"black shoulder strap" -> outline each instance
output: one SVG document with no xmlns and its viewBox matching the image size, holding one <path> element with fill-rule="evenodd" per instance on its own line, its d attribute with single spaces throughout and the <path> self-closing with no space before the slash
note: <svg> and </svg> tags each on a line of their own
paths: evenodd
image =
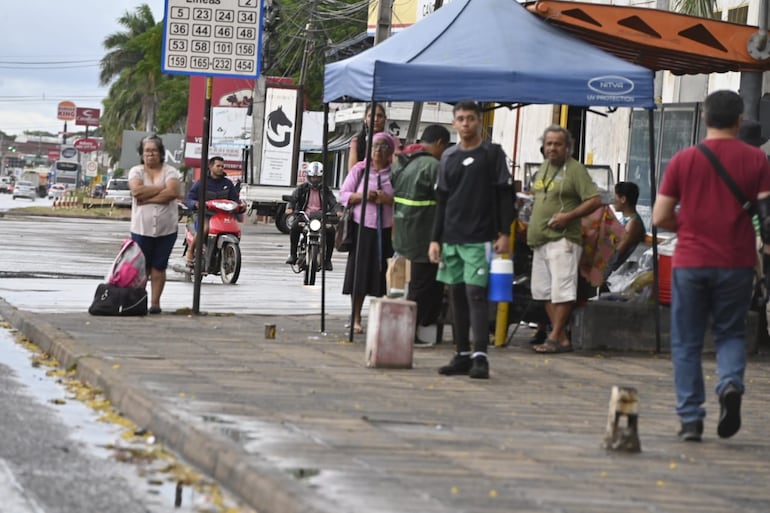
<svg viewBox="0 0 770 513">
<path fill-rule="evenodd" d="M 744 211 L 752 218 L 755 214 L 753 202 L 747 199 L 745 195 L 730 176 L 727 172 L 722 164 L 709 148 L 704 143 L 700 143 L 697 147 L 709 160 L 716 171 L 730 189 L 733 194 L 738 201 Z"/>
</svg>

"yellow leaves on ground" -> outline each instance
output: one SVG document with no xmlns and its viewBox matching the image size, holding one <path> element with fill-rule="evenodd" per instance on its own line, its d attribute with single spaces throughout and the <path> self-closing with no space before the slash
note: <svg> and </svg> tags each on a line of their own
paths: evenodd
<svg viewBox="0 0 770 513">
<path fill-rule="evenodd" d="M 49 401 L 54 404 L 65 405 L 68 399 L 80 401 L 99 414 L 98 420 L 122 427 L 120 438 L 123 442 L 105 447 L 112 450 L 116 460 L 134 464 L 152 464 L 160 469 L 166 480 L 179 486 L 192 486 L 201 494 L 204 501 L 210 508 L 206 510 L 222 513 L 252 512 L 248 508 L 234 507 L 232 501 L 224 498 L 217 484 L 208 480 L 190 467 L 178 461 L 173 454 L 165 450 L 161 444 L 156 443 L 156 438 L 151 432 L 139 428 L 131 421 L 114 409 L 110 401 L 103 395 L 102 391 L 76 379 L 76 366 L 69 370 L 62 369 L 56 358 L 42 350 L 28 339 L 17 333 L 17 343 L 32 353 L 31 360 L 32 367 L 47 367 L 46 375 L 59 381 L 72 396 L 65 399 L 59 397 Z M 0 325 L 12 329 L 10 325 L 0 321 Z M 121 366 L 114 364 L 111 369 L 118 370 Z M 180 397 L 185 397 L 185 393 L 179 393 Z"/>
</svg>

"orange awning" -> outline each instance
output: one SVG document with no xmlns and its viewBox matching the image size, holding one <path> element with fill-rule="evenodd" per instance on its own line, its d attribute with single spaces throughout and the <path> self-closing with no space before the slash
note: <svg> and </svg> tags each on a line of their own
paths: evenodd
<svg viewBox="0 0 770 513">
<path fill-rule="evenodd" d="M 676 74 L 694 74 L 733 71 L 751 71 L 758 72 L 770 70 L 770 40 L 763 52 L 753 51 L 760 58 L 754 58 L 749 52 L 749 44 L 752 38 L 757 38 L 758 31 L 756 27 L 685 15 L 656 9 L 552 0 L 541 0 L 525 5 L 527 9 L 562 29 L 621 58 L 654 70 L 668 70 Z"/>
</svg>

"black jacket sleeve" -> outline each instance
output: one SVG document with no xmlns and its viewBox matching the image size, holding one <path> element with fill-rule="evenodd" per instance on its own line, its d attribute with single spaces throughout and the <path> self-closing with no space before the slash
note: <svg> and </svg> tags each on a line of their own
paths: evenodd
<svg viewBox="0 0 770 513">
<path fill-rule="evenodd" d="M 442 242 L 443 230 L 447 199 L 446 193 L 436 190 L 436 199 L 437 203 L 432 233 L 431 241 Z"/>
<path fill-rule="evenodd" d="M 294 191 L 292 192 L 290 200 L 287 203 L 287 208 L 294 210 L 297 210 L 297 205 L 300 200 L 302 184 L 301 186 L 296 187 Z"/>
</svg>

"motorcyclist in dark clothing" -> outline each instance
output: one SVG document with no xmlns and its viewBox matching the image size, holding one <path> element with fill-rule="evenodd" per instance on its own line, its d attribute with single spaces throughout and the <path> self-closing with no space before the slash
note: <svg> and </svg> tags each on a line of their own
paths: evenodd
<svg viewBox="0 0 770 513">
<path fill-rule="evenodd" d="M 239 194 L 238 189 L 234 183 L 225 174 L 223 157 L 215 156 L 208 159 L 208 164 L 209 174 L 206 181 L 206 193 L 205 197 L 206 201 L 214 199 L 228 199 L 239 203 Z M 187 207 L 193 210 L 197 210 L 200 184 L 200 179 L 194 182 L 185 199 L 185 203 Z M 192 268 L 193 256 L 193 251 L 189 251 L 187 257 L 187 265 Z M 205 218 L 204 234 L 208 234 L 208 227 L 209 217 L 208 213 Z M 194 249 L 197 238 L 197 232 L 192 246 Z"/>
<path fill-rule="evenodd" d="M 285 210 L 286 214 L 290 214 L 296 211 L 304 211 L 309 217 L 312 213 L 321 212 L 322 206 L 321 192 L 323 191 L 324 210 L 327 214 L 336 211 L 338 203 L 333 193 L 329 187 L 323 184 L 323 165 L 319 162 L 313 162 L 308 165 L 306 183 L 299 185 L 293 192 Z M 290 255 L 286 261 L 286 264 L 294 265 L 297 261 L 297 250 L 301 228 L 300 223 L 292 223 L 290 234 Z M 326 227 L 326 250 L 324 266 L 328 272 L 333 269 L 331 259 L 334 245 L 335 231 L 334 227 Z"/>
</svg>

